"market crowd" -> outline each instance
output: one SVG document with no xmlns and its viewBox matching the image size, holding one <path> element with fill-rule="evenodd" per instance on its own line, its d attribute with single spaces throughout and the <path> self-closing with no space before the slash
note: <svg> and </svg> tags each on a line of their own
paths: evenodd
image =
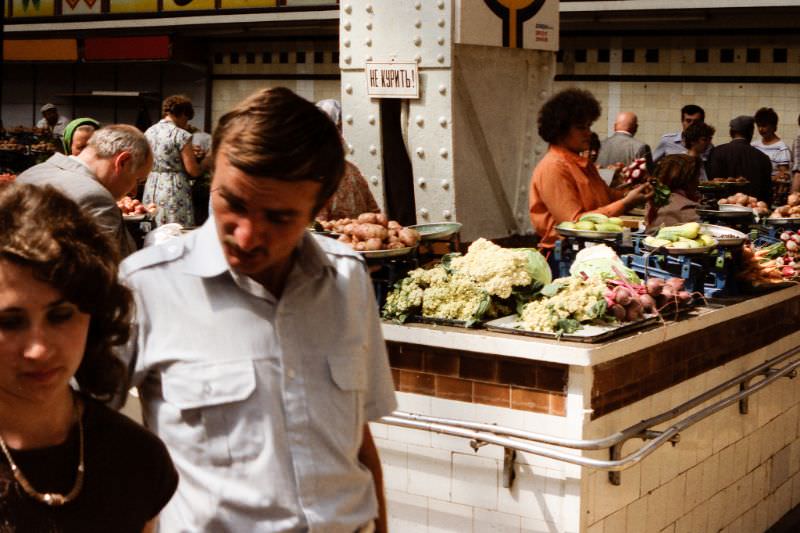
<svg viewBox="0 0 800 533">
<path fill-rule="evenodd" d="M 65 127 L 65 151 L 22 173 L 16 181 L 0 187 L 0 532 L 92 532 L 303 531 L 366 533 L 387 531 L 380 462 L 368 423 L 391 413 L 397 405 L 370 277 L 359 254 L 346 245 L 305 231 L 318 214 L 378 210 L 373 198 L 351 191 L 367 187 L 355 166 L 345 162 L 337 102 L 309 103 L 286 88 L 256 91 L 222 117 L 214 131 L 209 152 L 195 149 L 186 128 L 192 116 L 191 101 L 178 96 L 165 99 L 162 120 L 143 133 L 133 126 L 84 123 Z M 144 195 L 163 210 L 164 221 L 194 224 L 185 181 L 207 169 L 213 170 L 210 199 L 212 216 L 186 236 L 136 251 L 116 202 L 145 182 Z M 117 412 L 134 386 L 138 391 L 146 430 Z M 82 126 L 92 127 L 84 148 L 71 152 Z"/>
<path fill-rule="evenodd" d="M 161 119 L 143 132 L 131 125 L 104 125 L 88 116 L 70 121 L 49 104 L 42 108 L 42 125 L 61 137 L 64 149 L 0 188 L 0 532 L 194 532 L 198 531 L 366 533 L 387 531 L 381 466 L 368 423 L 391 413 L 397 405 L 371 282 L 362 258 L 347 245 L 305 231 L 314 218 L 337 219 L 379 210 L 360 171 L 345 159 L 339 102 L 328 100 L 315 105 L 282 87 L 257 91 L 221 117 L 209 140 L 192 134 L 193 102 L 179 94 L 164 99 Z M 638 125 L 634 112 L 619 113 L 612 136 L 601 141 L 590 129 L 602 112 L 592 93 L 572 88 L 553 95 L 540 110 L 537 129 L 550 148 L 532 173 L 529 214 L 545 253 L 557 240 L 556 225 L 590 212 L 616 216 L 646 205 L 648 227 L 695 220 L 701 181 L 743 176 L 749 194 L 770 203 L 783 194 L 792 171 L 798 188 L 800 168 L 777 133 L 778 117 L 769 107 L 730 119 L 726 141 L 713 145 L 715 131 L 697 104 L 680 109 L 681 131 L 664 135 L 654 151 L 635 138 Z M 177 239 L 140 249 L 128 231 L 117 202 L 137 191 L 156 208 L 155 225 L 201 226 Z M 209 218 L 198 217 L 189 182 L 210 174 Z M 145 429 L 117 412 L 133 386 L 139 393 Z M 627 185 L 619 170 L 640 159 L 651 179 Z M 668 202 L 657 206 L 651 200 L 661 185 L 669 189 Z"/>
<path fill-rule="evenodd" d="M 778 115 L 772 108 L 760 108 L 752 115 L 731 117 L 726 138 L 714 145 L 715 128 L 705 122 L 705 112 L 699 105 L 687 104 L 680 111 L 681 131 L 664 134 L 654 150 L 635 137 L 638 130 L 638 117 L 631 111 L 622 112 L 616 117 L 613 134 L 602 141 L 590 129 L 601 113 L 600 104 L 590 92 L 578 89 L 566 89 L 554 95 L 543 105 L 538 118 L 539 135 L 549 144 L 549 149 L 534 170 L 530 185 L 529 208 L 532 225 L 540 238 L 539 249 L 549 255 L 558 237 L 555 227 L 564 221 L 576 221 L 586 213 L 600 213 L 610 217 L 623 215 L 638 206 L 646 209 L 647 230 L 698 220 L 701 196 L 697 188 L 705 181 L 738 179 L 744 184 L 743 193 L 769 205 L 785 203 L 788 192 L 800 192 L 800 157 L 793 157 L 800 149 L 800 135 L 794 142 L 793 150 L 777 135 Z M 624 180 L 623 168 L 637 161 L 642 163 L 649 179 Z M 657 204 L 653 201 L 655 185 L 669 192 L 667 200 Z M 760 137 L 754 140 L 756 129 Z"/>
</svg>

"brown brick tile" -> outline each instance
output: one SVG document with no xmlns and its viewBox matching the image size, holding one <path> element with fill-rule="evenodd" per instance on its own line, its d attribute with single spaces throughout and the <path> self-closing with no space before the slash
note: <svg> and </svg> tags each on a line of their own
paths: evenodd
<svg viewBox="0 0 800 533">
<path fill-rule="evenodd" d="M 516 409 L 525 410 L 543 413 L 549 413 L 550 407 L 550 393 L 535 390 L 511 387 L 511 405 L 512 409 Z"/>
<path fill-rule="evenodd" d="M 436 397 L 454 400 L 469 402 L 473 402 L 473 396 L 472 389 L 473 383 L 472 381 L 442 376 L 435 376 L 435 393 Z"/>
<path fill-rule="evenodd" d="M 566 391 L 568 379 L 568 366 L 564 365 L 556 365 L 540 364 L 537 369 L 537 375 L 536 388 L 548 391 L 555 391 L 562 392 Z"/>
<path fill-rule="evenodd" d="M 507 385 L 499 385 L 487 383 L 473 382 L 473 401 L 476 403 L 501 407 L 510 407 L 510 387 Z"/>
<path fill-rule="evenodd" d="M 566 416 L 566 394 L 549 393 L 549 397 L 550 401 L 549 408 L 550 414 L 558 416 Z"/>
<path fill-rule="evenodd" d="M 499 383 L 524 387 L 532 388 L 536 387 L 536 379 L 537 363 L 533 362 L 520 362 L 513 360 L 502 360 L 498 362 L 498 376 L 497 380 Z"/>
<path fill-rule="evenodd" d="M 420 348 L 412 347 L 414 345 L 403 345 L 400 350 L 394 353 L 390 353 L 389 359 L 390 367 L 405 370 L 414 370 L 419 371 L 423 370 L 423 352 Z"/>
<path fill-rule="evenodd" d="M 466 379 L 470 379 L 478 381 L 491 382 L 496 382 L 497 378 L 497 360 L 486 358 L 473 357 L 462 355 L 460 358 L 459 376 Z"/>
<path fill-rule="evenodd" d="M 425 374 L 418 372 L 400 370 L 400 385 L 399 390 L 402 392 L 408 392 L 428 395 L 433 396 L 435 392 L 434 376 L 429 374 Z"/>
<path fill-rule="evenodd" d="M 424 371 L 433 374 L 445 376 L 459 376 L 460 357 L 457 352 L 450 350 L 428 350 L 424 355 Z"/>
</svg>

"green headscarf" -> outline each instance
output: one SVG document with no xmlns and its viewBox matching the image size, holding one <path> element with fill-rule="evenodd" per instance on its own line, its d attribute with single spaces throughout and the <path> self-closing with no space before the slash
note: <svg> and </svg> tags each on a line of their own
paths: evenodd
<svg viewBox="0 0 800 533">
<path fill-rule="evenodd" d="M 92 126 L 96 129 L 100 129 L 100 124 L 97 120 L 87 117 L 79 118 L 73 120 L 68 123 L 64 131 L 63 138 L 63 143 L 65 154 L 70 156 L 71 152 L 71 146 L 75 130 L 79 127 L 84 125 L 88 125 Z"/>
</svg>

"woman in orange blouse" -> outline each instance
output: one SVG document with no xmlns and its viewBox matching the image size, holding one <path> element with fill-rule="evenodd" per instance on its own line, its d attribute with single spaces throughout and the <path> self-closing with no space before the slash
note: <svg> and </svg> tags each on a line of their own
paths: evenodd
<svg viewBox="0 0 800 533">
<path fill-rule="evenodd" d="M 591 134 L 591 125 L 600 115 L 600 105 L 590 92 L 573 88 L 556 93 L 541 108 L 538 119 L 538 131 L 543 140 L 550 143 L 548 151 L 534 170 L 530 186 L 529 209 L 532 225 L 541 239 L 539 248 L 551 249 L 558 238 L 554 226 L 563 221 L 575 221 L 583 214 L 591 212 L 614 216 L 620 215 L 628 209 L 649 199 L 653 195 L 652 187 L 646 184 L 638 186 L 626 193 L 609 188 L 600 176 L 595 166 L 579 154 L 589 149 Z"/>
</svg>

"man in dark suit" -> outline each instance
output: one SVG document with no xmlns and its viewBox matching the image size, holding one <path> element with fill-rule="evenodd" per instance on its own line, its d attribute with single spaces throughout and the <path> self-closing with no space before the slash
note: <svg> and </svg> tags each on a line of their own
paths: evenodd
<svg viewBox="0 0 800 533">
<path fill-rule="evenodd" d="M 92 135 L 86 148 L 77 156 L 67 156 L 57 153 L 44 162 L 30 168 L 18 176 L 18 182 L 41 186 L 52 185 L 72 199 L 93 217 L 97 223 L 119 246 L 121 257 L 125 257 L 136 250 L 135 243 L 124 226 L 121 212 L 116 202 L 136 187 L 137 183 L 147 178 L 153 163 L 151 150 L 143 134 L 137 129 L 128 125 L 111 125 L 98 130 Z"/>
<path fill-rule="evenodd" d="M 652 171 L 653 163 L 650 146 L 634 138 L 638 128 L 638 119 L 635 113 L 629 112 L 620 112 L 617 117 L 614 124 L 614 134 L 602 141 L 597 163 L 602 168 L 620 163 L 625 166 L 637 158 L 645 158 L 648 170 Z"/>
<path fill-rule="evenodd" d="M 730 134 L 732 141 L 714 148 L 709 159 L 708 175 L 710 179 L 718 178 L 743 177 L 749 181 L 749 185 L 744 192 L 768 204 L 772 202 L 772 190 L 771 177 L 772 167 L 769 157 L 750 144 L 754 133 L 754 118 L 749 116 L 739 116 L 730 121 Z"/>
</svg>

